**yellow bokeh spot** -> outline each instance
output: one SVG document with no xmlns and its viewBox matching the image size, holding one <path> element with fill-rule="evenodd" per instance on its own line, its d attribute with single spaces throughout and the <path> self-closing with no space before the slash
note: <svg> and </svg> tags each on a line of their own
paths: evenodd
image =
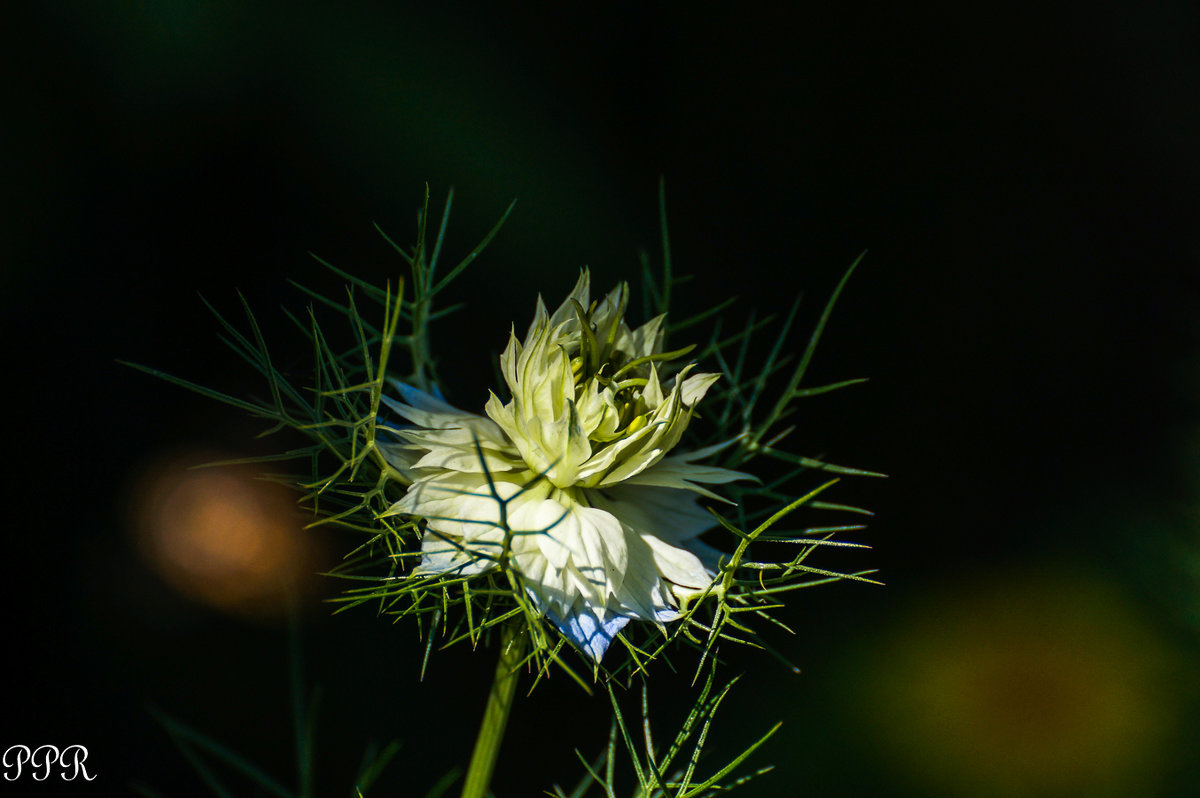
<svg viewBox="0 0 1200 798">
<path fill-rule="evenodd" d="M 1177 699 L 1171 695 L 1175 659 L 1114 588 L 1099 578 L 1059 574 L 1013 574 L 984 583 L 965 584 L 923 601 L 904 616 L 885 641 L 873 649 L 860 684 L 860 710 L 893 767 L 921 789 L 952 795 L 1022 795 L 1041 796 L 1142 794 L 1142 788 L 1156 779 L 1165 763 L 1175 723 Z"/>
</svg>

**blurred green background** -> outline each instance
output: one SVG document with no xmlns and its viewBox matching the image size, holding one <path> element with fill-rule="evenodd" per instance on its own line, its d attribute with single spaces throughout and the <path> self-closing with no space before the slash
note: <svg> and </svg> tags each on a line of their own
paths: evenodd
<svg viewBox="0 0 1200 798">
<path fill-rule="evenodd" d="M 886 587 L 845 584 L 795 594 L 786 617 L 799 634 L 772 640 L 804 670 L 796 677 L 766 657 L 734 652 L 728 673 L 748 672 L 713 736 L 725 752 L 783 719 L 783 731 L 753 762 L 778 764 L 745 795 L 1162 796 L 1195 795 L 1200 607 L 1200 282 L 1199 8 L 1191 3 L 1063 5 L 1036 11 L 946 3 L 909 7 L 619 4 L 600 10 L 560 5 L 161 2 L 27 4 L 4 25 L 2 325 L 7 396 L 7 680 L 3 744 L 86 744 L 97 781 L 70 790 L 120 795 L 139 782 L 176 797 L 208 793 L 147 710 L 156 706 L 291 779 L 285 630 L 262 580 L 330 567 L 347 543 L 339 534 L 297 532 L 288 497 L 260 492 L 243 473 L 184 472 L 186 463 L 256 451 L 250 420 L 115 364 L 117 357 L 156 366 L 239 395 L 260 388 L 223 348 L 196 291 L 232 315 L 240 289 L 259 312 L 283 367 L 304 370 L 308 353 L 277 306 L 304 307 L 287 277 L 329 292 L 341 290 L 308 251 L 374 281 L 394 280 L 400 265 L 371 223 L 407 244 L 426 182 L 436 205 L 455 186 L 448 255 L 466 253 L 516 196 L 510 223 L 453 292 L 470 309 L 434 328 L 450 399 L 478 406 L 510 324 L 526 324 L 536 291 L 559 298 L 585 263 L 602 286 L 636 276 L 638 248 L 657 249 L 656 181 L 665 177 L 676 270 L 696 275 L 677 301 L 696 310 L 734 293 L 741 307 L 781 313 L 802 290 L 801 330 L 809 329 L 845 266 L 868 248 L 813 363 L 813 383 L 867 375 L 869 384 L 809 401 L 794 440 L 803 453 L 888 473 L 888 481 L 843 481 L 834 498 L 877 511 L 862 540 L 874 548 L 830 564 L 879 568 Z M 439 652 L 421 684 L 416 629 L 357 612 L 330 618 L 334 582 L 310 578 L 302 605 L 305 669 L 323 688 L 318 734 L 318 794 L 345 795 L 367 740 L 404 742 L 377 795 L 418 795 L 468 754 L 492 667 L 491 653 Z M 497 775 L 498 796 L 526 796 L 580 774 L 570 749 L 598 750 L 607 732 L 605 707 L 559 678 L 517 706 Z M 665 737 L 688 697 L 664 672 L 653 684 Z"/>
</svg>

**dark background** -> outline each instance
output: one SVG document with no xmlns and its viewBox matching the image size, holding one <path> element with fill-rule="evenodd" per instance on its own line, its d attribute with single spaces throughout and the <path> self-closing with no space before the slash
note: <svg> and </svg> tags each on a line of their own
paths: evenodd
<svg viewBox="0 0 1200 798">
<path fill-rule="evenodd" d="M 408 245 L 426 182 L 437 206 L 456 187 L 447 254 L 465 254 L 516 196 L 518 205 L 506 228 L 451 293 L 469 309 L 433 328 L 450 399 L 476 407 L 510 324 L 525 325 L 538 290 L 557 302 L 586 263 L 601 287 L 636 276 L 638 248 L 657 253 L 657 179 L 665 177 L 676 270 L 696 275 L 678 299 L 693 311 L 735 293 L 739 308 L 781 313 L 804 291 L 796 349 L 846 265 L 867 248 L 813 364 L 812 384 L 867 375 L 870 383 L 806 403 L 794 441 L 800 450 L 892 475 L 839 484 L 837 499 L 869 505 L 877 515 L 857 538 L 874 547 L 838 564 L 878 568 L 887 587 L 845 584 L 794 594 L 786 617 L 798 634 L 771 638 L 804 672 L 794 677 L 767 657 L 737 655 L 729 673 L 748 672 L 712 737 L 726 753 L 780 719 L 784 730 L 752 762 L 779 766 L 745 794 L 1186 795 L 1195 781 L 1197 636 L 1200 632 L 1200 352 L 1198 242 L 1200 15 L 1195 4 L 1065 4 L 1032 12 L 954 4 L 878 9 L 849 4 L 750 9 L 626 5 L 601 12 L 538 3 L 517 11 L 461 5 L 164 3 L 38 5 L 5 23 L 3 330 L 7 403 L 7 660 L 2 744 L 86 744 L 97 781 L 70 789 L 120 795 L 136 782 L 170 795 L 205 795 L 204 785 L 147 711 L 153 706 L 221 740 L 291 783 L 285 624 L 207 605 L 176 592 L 133 545 L 139 495 L 167 453 L 254 453 L 256 425 L 232 411 L 116 364 L 118 358 L 153 365 L 241 396 L 261 388 L 222 346 L 197 292 L 232 317 L 239 289 L 257 309 L 281 363 L 302 372 L 308 351 L 277 307 L 307 304 L 286 278 L 340 292 L 309 251 L 377 283 L 396 278 L 401 265 L 371 223 Z M 330 618 L 334 583 L 320 579 L 303 602 L 305 669 L 324 688 L 318 727 L 319 795 L 346 795 L 365 742 L 401 738 L 404 746 L 378 795 L 418 795 L 468 754 L 492 666 L 491 652 L 438 652 L 423 683 L 416 629 L 358 612 Z M 603 704 L 556 683 L 518 705 L 497 775 L 497 795 L 529 795 L 580 773 L 570 748 L 597 751 L 606 733 Z M 661 675 L 665 738 L 688 691 Z M 312 532 L 321 569 L 348 546 L 344 538 Z"/>
</svg>

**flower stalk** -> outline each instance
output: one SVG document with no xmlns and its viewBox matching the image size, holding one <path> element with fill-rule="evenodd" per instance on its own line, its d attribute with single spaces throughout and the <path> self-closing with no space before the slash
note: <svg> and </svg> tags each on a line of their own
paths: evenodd
<svg viewBox="0 0 1200 798">
<path fill-rule="evenodd" d="M 524 640 L 519 623 L 509 622 L 501 627 L 500 653 L 488 699 L 465 780 L 461 798 L 486 798 L 491 779 L 505 731 L 519 676 L 519 669 L 524 657 Z"/>
</svg>

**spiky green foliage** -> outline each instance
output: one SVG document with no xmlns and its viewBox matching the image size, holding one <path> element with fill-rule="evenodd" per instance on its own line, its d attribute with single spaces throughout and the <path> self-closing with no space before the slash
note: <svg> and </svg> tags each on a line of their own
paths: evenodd
<svg viewBox="0 0 1200 798">
<path fill-rule="evenodd" d="M 276 474 L 273 478 L 300 488 L 317 524 L 336 524 L 361 536 L 334 573 L 350 585 L 338 601 L 343 609 L 366 605 L 397 620 L 412 616 L 424 636 L 426 663 L 433 649 L 467 641 L 474 647 L 502 624 L 518 623 L 526 639 L 526 659 L 540 679 L 552 664 L 564 668 L 587 690 L 589 680 L 567 661 L 570 646 L 527 595 L 520 573 L 508 566 L 506 545 L 494 555 L 498 567 L 476 576 L 412 574 L 420 554 L 421 519 L 386 514 L 408 483 L 383 453 L 390 436 L 380 403 L 393 378 L 436 393 L 438 382 L 430 325 L 456 309 L 438 307 L 439 297 L 488 244 L 512 211 L 512 205 L 476 248 L 447 272 L 438 271 L 452 200 L 452 192 L 431 238 L 426 190 L 413 248 L 405 249 L 384 234 L 408 271 L 394 286 L 376 287 L 322 260 L 328 268 L 347 282 L 345 297 L 336 299 L 296 284 L 312 301 L 303 316 L 287 314 L 311 347 L 314 368 L 307 380 L 299 381 L 275 367 L 260 324 L 243 299 L 244 330 L 215 311 L 225 343 L 266 380 L 266 398 L 238 398 L 153 369 L 136 367 L 248 413 L 268 424 L 263 436 L 289 430 L 308 441 L 257 461 L 306 464 L 306 471 Z M 863 527 L 853 523 L 808 523 L 782 531 L 779 525 L 799 509 L 865 514 L 863 510 L 823 501 L 825 493 L 842 475 L 871 475 L 866 471 L 834 465 L 787 449 L 794 426 L 785 426 L 800 400 L 862 382 L 856 378 L 810 388 L 803 382 L 836 300 L 859 261 L 855 260 L 839 283 L 798 360 L 788 353 L 798 302 L 780 323 L 751 314 L 737 330 L 727 330 L 726 315 L 730 301 L 669 324 L 665 333 L 675 339 L 709 325 L 711 332 L 696 359 L 717 367 L 725 379 L 704 406 L 705 420 L 688 429 L 695 447 L 727 442 L 722 466 L 755 472 L 757 460 L 777 472 L 761 483 L 726 487 L 733 504 L 710 507 L 728 546 L 712 586 L 661 636 L 649 624 L 631 625 L 619 636 L 627 656 L 607 665 L 609 674 L 643 673 L 647 664 L 683 640 L 699 651 L 696 674 L 726 640 L 772 650 L 755 629 L 763 623 L 786 629 L 773 615 L 785 593 L 842 579 L 868 581 L 869 570 L 847 573 L 817 567 L 809 559 L 820 548 L 861 546 L 835 537 Z M 657 270 L 643 254 L 643 306 L 648 314 L 670 313 L 677 290 L 687 279 L 675 275 L 661 192 L 662 264 Z M 484 464 L 507 540 L 517 533 L 504 522 L 506 501 L 496 491 Z M 686 363 L 665 355 L 658 365 L 665 380 Z M 339 318 L 341 330 L 335 336 L 322 318 Z M 764 357 L 755 357 L 762 339 L 771 341 Z M 589 309 L 576 309 L 586 323 Z"/>
<path fill-rule="evenodd" d="M 440 306 L 444 290 L 472 263 L 508 218 L 512 206 L 469 254 L 447 271 L 438 268 L 453 198 L 451 191 L 432 237 L 427 189 L 413 247 L 405 249 L 379 230 L 403 262 L 406 273 L 393 284 L 374 286 L 322 260 L 346 285 L 345 296 L 331 297 L 296 283 L 311 302 L 302 314 L 286 313 L 312 351 L 311 374 L 301 379 L 276 367 L 258 320 L 243 298 L 244 324 L 235 324 L 214 310 L 224 342 L 265 380 L 265 397 L 245 400 L 151 368 L 134 367 L 238 409 L 265 422 L 264 436 L 290 432 L 289 444 L 278 453 L 249 459 L 292 468 L 271 478 L 298 488 L 317 525 L 334 524 L 359 536 L 333 574 L 349 586 L 337 600 L 339 611 L 365 606 L 396 621 L 412 617 L 425 641 L 422 675 L 434 649 L 518 635 L 523 656 L 516 669 L 534 671 L 533 687 L 556 665 L 589 692 L 595 679 L 603 676 L 616 713 L 609 745 L 571 794 L 555 788 L 557 798 L 578 798 L 598 791 L 612 798 L 619 739 L 631 759 L 638 786 L 635 798 L 702 798 L 744 783 L 730 773 L 774 732 L 774 728 L 727 765 L 701 779 L 696 768 L 714 715 L 730 687 L 712 695 L 713 673 L 723 642 L 761 648 L 786 661 L 759 633 L 763 626 L 790 631 L 775 615 L 787 593 L 840 580 L 870 581 L 871 571 L 840 572 L 809 562 L 820 549 L 863 547 L 837 537 L 864 528 L 856 522 L 815 520 L 821 514 L 869 516 L 866 510 L 826 501 L 826 493 L 844 475 L 875 475 L 793 451 L 791 418 L 801 400 L 863 382 L 856 378 L 810 387 L 804 381 L 836 301 L 861 258 L 851 265 L 830 297 L 798 359 L 789 353 L 799 302 L 780 321 L 751 312 L 735 329 L 727 322 L 733 298 L 694 315 L 671 319 L 664 333 L 677 341 L 709 328 L 704 346 L 676 348 L 656 364 L 666 381 L 687 363 L 676 356 L 688 354 L 724 377 L 705 402 L 702 420 L 688 428 L 692 448 L 725 443 L 722 466 L 769 476 L 756 483 L 724 486 L 731 504 L 713 504 L 713 541 L 723 550 L 712 585 L 661 635 L 652 624 L 631 624 L 618 636 L 624 656 L 610 655 L 602 668 L 586 657 L 580 670 L 569 643 L 533 602 L 508 556 L 514 530 L 507 525 L 505 505 L 479 452 L 505 536 L 493 569 L 478 575 L 416 574 L 423 519 L 386 514 L 409 484 L 385 454 L 391 420 L 380 412 L 391 379 L 436 393 L 440 384 L 432 339 L 433 324 L 458 308 Z M 614 691 L 647 674 L 649 663 L 661 657 L 671 669 L 691 671 L 693 683 L 708 669 L 697 703 L 673 742 L 663 751 L 654 746 L 643 692 L 643 746 L 635 745 Z M 298 789 L 288 790 L 229 751 L 165 716 L 162 724 L 218 796 L 225 793 L 205 755 L 255 782 L 268 794 L 305 796 L 311 791 L 311 735 L 297 725 Z M 672 262 L 663 193 L 660 188 L 662 262 L 656 269 L 643 253 L 642 306 L 646 316 L 669 313 L 685 277 L 677 276 Z M 364 790 L 396 751 L 391 746 L 366 757 L 359 784 Z M 597 333 L 588 324 L 590 308 L 576 308 L 585 338 Z M 677 662 L 678 642 L 697 655 Z M 446 790 L 456 777 L 451 773 L 430 795 Z M 304 716 L 307 704 L 296 694 L 296 716 Z"/>
<path fill-rule="evenodd" d="M 619 700 L 610 683 L 608 690 L 613 713 L 608 742 L 600 756 L 590 762 L 576 751 L 585 773 L 569 794 L 557 785 L 548 794 L 556 798 L 583 798 L 602 795 L 606 798 L 618 798 L 618 760 L 627 756 L 637 783 L 630 798 L 706 798 L 732 790 L 771 770 L 770 766 L 762 767 L 750 773 L 733 777 L 747 759 L 777 732 L 781 724 L 777 724 L 731 759 L 705 776 L 701 775 L 700 764 L 715 715 L 737 680 L 730 681 L 717 694 L 713 694 L 715 668 L 710 668 L 707 678 L 681 727 L 665 749 L 657 744 L 652 730 L 647 686 L 643 684 L 641 695 L 641 722 L 639 730 L 627 722 Z"/>
<path fill-rule="evenodd" d="M 438 268 L 450 212 L 452 191 L 432 240 L 428 234 L 428 191 L 413 245 L 408 251 L 384 235 L 408 269 L 407 276 L 381 289 L 327 263 L 348 285 L 341 301 L 296 284 L 313 302 L 301 318 L 288 314 L 312 348 L 312 376 L 302 383 L 276 368 L 259 322 L 244 299 L 245 331 L 215 311 L 225 343 L 265 378 L 266 397 L 248 401 L 144 366 L 135 366 L 266 421 L 265 436 L 290 429 L 308 442 L 253 461 L 307 463 L 307 473 L 277 473 L 274 478 L 300 488 L 317 524 L 335 523 L 363 536 L 335 573 L 351 584 L 340 600 L 344 608 L 368 604 L 394 618 L 415 617 L 426 639 L 426 659 L 433 646 L 466 641 L 475 646 L 488 631 L 517 617 L 529 637 L 528 657 L 541 677 L 551 663 L 575 672 L 564 658 L 564 640 L 528 598 L 519 573 L 505 565 L 505 550 L 497 553 L 499 568 L 474 577 L 411 574 L 421 535 L 419 518 L 384 515 L 408 484 L 383 454 L 388 437 L 379 410 L 390 377 L 434 392 L 439 381 L 431 344 L 431 324 L 456 308 L 437 308 L 437 299 L 489 243 L 508 216 L 512 206 L 472 252 L 443 275 Z M 706 405 L 707 425 L 696 425 L 694 445 L 729 442 L 723 466 L 744 469 L 758 457 L 782 463 L 785 471 L 758 485 L 728 487 L 733 506 L 714 506 L 714 524 L 730 533 L 733 544 L 708 595 L 693 603 L 665 639 L 631 630 L 621 636 L 629 656 L 612 671 L 639 670 L 678 640 L 690 641 L 701 652 L 700 665 L 726 640 L 767 646 L 750 626 L 752 619 L 768 620 L 783 593 L 836 580 L 866 580 L 869 570 L 845 574 L 808 563 L 816 548 L 858 546 L 833 536 L 862 528 L 857 524 L 817 524 L 783 533 L 775 526 L 799 508 L 866 512 L 817 500 L 837 479 L 804 485 L 815 473 L 870 474 L 801 455 L 784 448 L 795 427 L 784 426 L 799 400 L 862 382 L 859 378 L 810 388 L 802 383 L 841 288 L 858 264 L 856 259 L 834 291 L 798 361 L 787 352 L 798 304 L 779 325 L 751 314 L 740 330 L 726 332 L 725 303 L 668 325 L 668 337 L 708 324 L 713 328 L 697 359 L 714 363 L 726 379 Z M 662 263 L 658 275 L 643 255 L 643 306 L 652 313 L 670 313 L 673 295 L 685 280 L 674 274 L 661 193 Z M 337 349 L 319 316 L 340 316 L 351 346 Z M 659 364 L 665 379 L 683 363 L 666 357 Z M 755 359 L 756 342 L 766 335 L 772 342 L 763 359 Z M 793 550 L 780 559 L 781 546 Z"/>
</svg>

